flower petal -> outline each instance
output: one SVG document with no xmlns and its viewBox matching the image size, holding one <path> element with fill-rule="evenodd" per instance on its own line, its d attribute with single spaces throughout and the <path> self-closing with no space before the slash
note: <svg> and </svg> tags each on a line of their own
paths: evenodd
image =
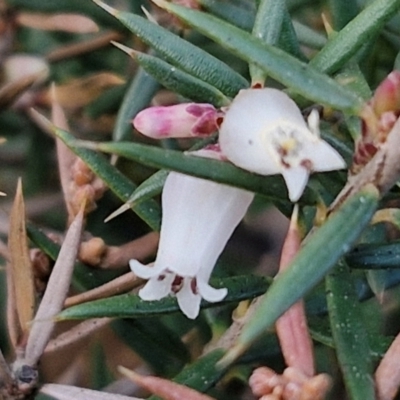
<svg viewBox="0 0 400 400">
<path fill-rule="evenodd" d="M 144 265 L 139 262 L 133 259 L 129 261 L 129 264 L 131 271 L 139 277 L 145 279 L 149 279 L 158 275 L 165 269 L 162 265 L 156 264 L 154 266 L 150 266 Z"/>
<path fill-rule="evenodd" d="M 193 293 L 192 286 L 192 278 L 184 278 L 183 285 L 179 292 L 176 293 L 177 300 L 180 308 L 185 315 L 190 319 L 194 319 L 198 316 L 200 309 L 201 298 L 200 294 Z"/>
<path fill-rule="evenodd" d="M 218 302 L 225 298 L 228 292 L 227 288 L 222 288 L 218 289 L 211 287 L 208 283 L 204 281 L 198 280 L 197 283 L 197 287 L 198 291 L 202 298 L 203 298 L 209 302 Z"/>
<path fill-rule="evenodd" d="M 144 287 L 140 290 L 138 294 L 139 294 L 140 298 L 146 301 L 159 300 L 166 296 L 170 294 L 171 288 L 172 283 L 175 277 L 175 274 L 167 274 L 161 279 L 158 277 L 154 277 L 149 280 Z"/>
<path fill-rule="evenodd" d="M 287 186 L 289 194 L 289 198 L 292 202 L 296 202 L 301 196 L 307 184 L 308 179 L 309 175 L 309 171 L 303 166 L 294 167 L 286 168 L 282 170 L 282 174 Z"/>
<path fill-rule="evenodd" d="M 171 171 L 164 186 L 162 197 L 163 215 L 159 247 L 156 261 L 156 265 L 163 265 L 167 269 L 183 277 L 195 277 L 201 268 L 206 268 L 210 273 L 233 231 L 243 217 L 254 196 L 249 192 L 210 181 L 185 175 Z"/>
<path fill-rule="evenodd" d="M 250 89 L 240 91 L 233 101 L 226 114 L 220 129 L 219 142 L 223 153 L 233 164 L 250 171 L 265 175 L 269 175 L 281 173 L 281 167 L 278 154 L 270 141 L 275 131 L 281 128 L 299 131 L 309 131 L 297 105 L 281 90 L 267 88 L 269 89 Z"/>
<path fill-rule="evenodd" d="M 304 145 L 304 148 L 302 149 L 301 156 L 304 160 L 310 160 L 312 164 L 312 171 L 331 171 L 346 168 L 346 164 L 342 156 L 331 146 L 326 142 L 322 140 L 317 140 Z"/>
</svg>

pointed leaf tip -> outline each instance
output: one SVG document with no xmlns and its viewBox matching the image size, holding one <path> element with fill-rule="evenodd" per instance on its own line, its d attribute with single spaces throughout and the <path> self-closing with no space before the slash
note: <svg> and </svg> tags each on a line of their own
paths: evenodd
<svg viewBox="0 0 400 400">
<path fill-rule="evenodd" d="M 114 16 L 117 16 L 118 14 L 118 10 L 115 9 L 103 2 L 99 0 L 92 0 L 95 4 L 102 8 L 110 14 Z"/>
<path fill-rule="evenodd" d="M 114 41 L 110 41 L 110 43 L 127 54 L 133 58 L 136 53 L 136 51 L 118 42 Z"/>
<path fill-rule="evenodd" d="M 167 9 L 167 2 L 163 0 L 150 0 L 159 7 L 165 9 Z"/>
</svg>

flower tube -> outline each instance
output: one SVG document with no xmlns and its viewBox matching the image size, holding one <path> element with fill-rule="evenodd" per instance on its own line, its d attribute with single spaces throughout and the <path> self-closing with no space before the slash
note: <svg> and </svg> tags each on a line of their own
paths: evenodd
<svg viewBox="0 0 400 400">
<path fill-rule="evenodd" d="M 253 194 L 243 190 L 175 172 L 171 172 L 167 177 L 162 194 L 162 220 L 159 249 L 153 266 L 145 266 L 134 260 L 130 260 L 130 267 L 136 275 L 145 279 L 149 279 L 145 286 L 139 291 L 139 296 L 144 300 L 158 300 L 170 294 L 175 295 L 182 312 L 189 318 L 194 319 L 199 314 L 201 298 L 211 302 L 219 302 L 227 295 L 227 288 L 215 289 L 208 284 L 210 276 L 217 260 L 234 230 L 245 214 L 254 196 Z"/>
<path fill-rule="evenodd" d="M 328 171 L 346 168 L 345 162 L 338 152 L 326 142 L 320 138 L 318 126 L 319 118 L 316 111 L 311 113 L 307 125 L 297 105 L 283 92 L 276 89 L 266 88 L 241 90 L 235 98 L 226 113 L 220 129 L 219 141 L 223 154 L 234 164 L 244 169 L 264 175 L 282 174 L 288 188 L 290 200 L 294 202 L 300 198 L 307 183 L 310 173 L 316 171 Z"/>
</svg>

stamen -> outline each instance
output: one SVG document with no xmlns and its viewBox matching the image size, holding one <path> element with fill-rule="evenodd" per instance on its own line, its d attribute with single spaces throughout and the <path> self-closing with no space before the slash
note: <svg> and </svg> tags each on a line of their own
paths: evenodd
<svg viewBox="0 0 400 400">
<path fill-rule="evenodd" d="M 191 289 L 194 295 L 198 294 L 197 282 L 196 278 L 193 278 L 191 281 Z"/>
<path fill-rule="evenodd" d="M 183 277 L 176 275 L 173 282 L 172 282 L 171 286 L 171 290 L 173 293 L 177 293 L 182 288 L 183 282 Z"/>
</svg>

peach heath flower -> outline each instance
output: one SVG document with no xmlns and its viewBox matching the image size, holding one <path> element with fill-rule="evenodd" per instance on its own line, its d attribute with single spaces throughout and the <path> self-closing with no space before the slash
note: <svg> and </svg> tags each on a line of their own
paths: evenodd
<svg viewBox="0 0 400 400">
<path fill-rule="evenodd" d="M 219 115 L 218 111 L 210 104 L 184 103 L 171 106 L 165 106 L 151 107 L 144 110 L 137 114 L 133 121 L 133 124 L 136 130 L 145 135 L 156 139 L 171 138 L 205 136 L 212 134 L 217 130 L 217 124 L 216 120 Z"/>
<path fill-rule="evenodd" d="M 311 113 L 307 125 L 297 105 L 283 92 L 276 89 L 267 88 L 263 89 L 251 89 L 241 90 L 235 98 L 226 113 L 220 129 L 219 142 L 223 153 L 229 161 L 241 168 L 264 175 L 282 174 L 288 188 L 290 200 L 294 202 L 300 198 L 308 181 L 309 174 L 315 171 L 328 171 L 346 168 L 345 162 L 338 152 L 320 138 L 318 125 L 320 120 L 316 111 Z"/>
<path fill-rule="evenodd" d="M 162 219 L 159 249 L 153 266 L 145 266 L 135 260 L 130 260 L 130 267 L 137 276 L 149 280 L 139 292 L 139 296 L 144 300 L 158 300 L 170 294 L 175 295 L 182 312 L 189 318 L 194 319 L 199 314 L 201 298 L 211 302 L 219 302 L 227 295 L 227 288 L 215 289 L 208 284 L 210 276 L 217 260 L 234 230 L 245 214 L 253 198 L 253 194 L 243 190 L 175 172 L 171 172 L 167 177 L 162 194 Z"/>
</svg>

